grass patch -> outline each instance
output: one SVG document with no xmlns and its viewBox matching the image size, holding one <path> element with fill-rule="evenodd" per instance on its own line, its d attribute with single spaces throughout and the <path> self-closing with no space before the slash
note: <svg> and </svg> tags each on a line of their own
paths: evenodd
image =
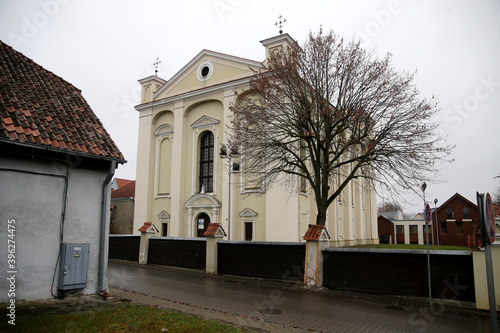
<svg viewBox="0 0 500 333">
<path fill-rule="evenodd" d="M 424 244 L 375 244 L 371 245 L 367 245 L 353 246 L 353 248 L 364 248 L 385 249 L 409 250 L 426 250 L 427 246 Z M 429 245 L 429 250 L 451 250 L 470 251 L 470 247 L 458 246 L 453 246 L 439 245 L 441 246 L 433 245 Z"/>
<path fill-rule="evenodd" d="M 207 320 L 196 316 L 179 313 L 163 309 L 142 305 L 128 303 L 101 310 L 33 318 L 26 320 L 16 320 L 16 325 L 14 326 L 7 324 L 7 320 L 2 320 L 0 327 L 0 331 L 27 332 L 115 332 L 232 332 L 249 332 L 211 320 Z"/>
</svg>

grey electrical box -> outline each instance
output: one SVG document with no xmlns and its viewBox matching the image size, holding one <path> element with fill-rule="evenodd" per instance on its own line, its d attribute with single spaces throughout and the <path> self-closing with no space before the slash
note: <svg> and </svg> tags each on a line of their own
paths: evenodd
<svg viewBox="0 0 500 333">
<path fill-rule="evenodd" d="M 61 245 L 60 264 L 60 271 L 58 285 L 58 290 L 63 290 L 82 289 L 86 287 L 89 255 L 89 244 L 74 244 L 64 243 Z"/>
</svg>

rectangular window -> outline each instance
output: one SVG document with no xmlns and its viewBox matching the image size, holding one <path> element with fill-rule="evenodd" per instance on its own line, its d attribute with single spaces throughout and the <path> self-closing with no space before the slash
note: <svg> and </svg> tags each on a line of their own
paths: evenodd
<svg viewBox="0 0 500 333">
<path fill-rule="evenodd" d="M 454 208 L 447 208 L 447 219 L 454 219 Z"/>
<path fill-rule="evenodd" d="M 463 222 L 456 222 L 457 232 L 458 234 L 462 234 L 463 232 Z"/>
<path fill-rule="evenodd" d="M 445 222 L 441 222 L 441 233 L 447 233 L 447 223 Z"/>
<path fill-rule="evenodd" d="M 245 222 L 245 240 L 247 241 L 251 241 L 253 236 L 253 223 L 251 222 Z"/>
<path fill-rule="evenodd" d="M 402 225 L 396 225 L 396 232 L 399 234 L 403 234 L 404 232 L 404 226 Z"/>
<path fill-rule="evenodd" d="M 166 237 L 167 235 L 168 237 L 168 223 L 162 223 L 162 233 L 161 235 Z"/>
<path fill-rule="evenodd" d="M 463 210 L 463 219 L 471 219 L 470 210 L 470 208 L 468 207 L 464 207 Z"/>
<path fill-rule="evenodd" d="M 409 228 L 411 234 L 415 234 L 418 233 L 418 226 L 416 225 L 410 225 Z"/>
<path fill-rule="evenodd" d="M 207 192 L 213 192 L 213 174 L 214 152 L 214 135 L 210 132 L 206 132 L 203 136 L 201 140 L 200 153 L 200 168 L 199 179 L 200 193 L 203 189 Z"/>
</svg>

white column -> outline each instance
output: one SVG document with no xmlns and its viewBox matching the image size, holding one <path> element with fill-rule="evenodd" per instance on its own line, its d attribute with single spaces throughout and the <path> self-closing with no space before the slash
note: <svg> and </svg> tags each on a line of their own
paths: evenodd
<svg viewBox="0 0 500 333">
<path fill-rule="evenodd" d="M 424 231 L 425 227 L 424 229 L 425 223 L 422 227 L 422 225 L 418 225 L 418 244 L 424 244 Z"/>
<path fill-rule="evenodd" d="M 404 226 L 404 236 L 405 244 L 410 244 L 410 237 L 409 226 L 410 225 L 406 224 Z"/>
<path fill-rule="evenodd" d="M 171 179 L 171 219 L 170 228 L 171 236 L 178 237 L 186 236 L 190 237 L 190 234 L 182 235 L 182 229 L 181 224 L 186 223 L 186 219 L 183 213 L 186 209 L 184 206 L 185 201 L 183 188 L 185 172 L 183 148 L 184 120 L 184 106 L 182 101 L 176 103 L 174 107 L 174 135 L 172 148 Z M 184 230 L 189 230 L 189 227 L 185 226 Z M 188 225 L 192 222 L 188 219 Z"/>
</svg>

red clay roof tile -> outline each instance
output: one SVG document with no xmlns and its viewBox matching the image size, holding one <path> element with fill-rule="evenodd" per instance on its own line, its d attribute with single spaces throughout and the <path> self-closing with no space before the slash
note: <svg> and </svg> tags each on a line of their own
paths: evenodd
<svg viewBox="0 0 500 333">
<path fill-rule="evenodd" d="M 143 232 L 148 232 L 148 231 L 152 233 L 157 233 L 158 231 L 157 229 L 152 222 L 145 222 L 144 225 L 139 228 L 138 231 Z"/>
<path fill-rule="evenodd" d="M 0 138 L 21 142 L 32 143 L 82 153 L 88 153 L 125 162 L 122 154 L 84 98 L 79 90 L 65 80 L 42 67 L 4 43 L 0 41 L 0 118 L 3 123 L 0 127 Z"/>
<path fill-rule="evenodd" d="M 303 237 L 304 240 L 309 241 L 319 241 L 320 239 L 323 234 L 324 238 L 329 239 L 329 236 L 327 231 L 326 230 L 324 225 L 309 225 L 307 230 Z"/>
<path fill-rule="evenodd" d="M 134 181 L 120 178 L 115 178 L 116 183 L 118 186 L 118 188 L 120 188 Z"/>
<path fill-rule="evenodd" d="M 112 190 L 111 194 L 111 198 L 135 198 L 135 181 L 128 181 L 130 182 L 126 183 L 120 187 L 116 190 Z M 118 178 L 117 180 L 118 186 L 120 186 L 120 183 L 118 183 Z"/>
<path fill-rule="evenodd" d="M 226 234 L 222 227 L 219 223 L 209 223 L 207 228 L 204 233 L 203 236 L 213 236 L 211 237 L 219 235 L 220 236 L 226 236 Z"/>
<path fill-rule="evenodd" d="M 145 232 L 151 227 L 152 223 L 153 222 L 145 222 L 144 225 L 139 228 L 138 231 L 143 232 Z"/>
</svg>

